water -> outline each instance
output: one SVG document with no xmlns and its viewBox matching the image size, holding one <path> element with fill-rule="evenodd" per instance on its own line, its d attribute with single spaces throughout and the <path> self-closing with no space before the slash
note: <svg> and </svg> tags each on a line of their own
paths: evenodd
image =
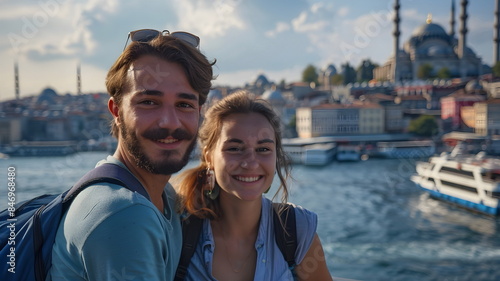
<svg viewBox="0 0 500 281">
<path fill-rule="evenodd" d="M 298 165 L 293 167 L 294 182 L 291 187 L 290 201 L 316 212 L 319 217 L 318 233 L 322 241 L 330 271 L 334 276 L 359 280 L 440 280 L 500 280 L 500 219 L 471 212 L 430 198 L 408 179 L 414 171 L 415 164 L 413 160 L 403 159 L 370 159 L 366 161 L 353 163 L 342 163 L 334 162 L 324 167 L 309 167 Z M 64 157 L 0 159 L 0 167 L 4 178 L 3 182 L 7 182 L 7 169 L 10 165 L 16 168 L 16 198 L 18 202 L 39 194 L 60 192 L 68 188 L 98 161 L 106 157 L 106 152 L 87 152 Z M 7 207 L 7 192 L 0 190 L 0 209 Z"/>
</svg>

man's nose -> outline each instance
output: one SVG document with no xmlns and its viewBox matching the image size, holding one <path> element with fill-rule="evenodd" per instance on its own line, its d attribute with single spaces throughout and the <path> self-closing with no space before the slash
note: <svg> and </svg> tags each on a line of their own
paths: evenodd
<svg viewBox="0 0 500 281">
<path fill-rule="evenodd" d="M 174 107 L 169 106 L 164 108 L 161 112 L 161 116 L 159 118 L 158 124 L 160 128 L 174 129 L 179 128 L 181 125 L 181 121 L 180 123 L 179 117 Z"/>
</svg>

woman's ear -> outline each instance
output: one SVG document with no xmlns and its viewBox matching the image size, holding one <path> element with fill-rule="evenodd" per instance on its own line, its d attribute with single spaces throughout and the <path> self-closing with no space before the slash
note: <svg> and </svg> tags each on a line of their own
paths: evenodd
<svg viewBox="0 0 500 281">
<path fill-rule="evenodd" d="M 206 145 L 204 149 L 205 151 L 205 155 L 204 153 L 205 161 L 209 167 L 211 168 L 213 167 L 210 167 L 210 163 L 212 163 L 212 160 L 211 153 L 208 153 L 210 152 L 206 149 Z"/>
</svg>

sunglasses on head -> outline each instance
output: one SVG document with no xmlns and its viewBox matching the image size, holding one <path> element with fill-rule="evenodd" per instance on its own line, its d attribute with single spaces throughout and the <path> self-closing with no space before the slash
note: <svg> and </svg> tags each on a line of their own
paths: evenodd
<svg viewBox="0 0 500 281">
<path fill-rule="evenodd" d="M 181 40 L 196 48 L 199 48 L 200 38 L 197 36 L 188 32 L 180 31 L 170 33 L 170 31 L 166 30 L 161 31 L 150 29 L 142 29 L 129 32 L 126 43 L 124 49 L 126 48 L 129 38 L 133 42 L 148 42 L 161 35 L 164 36 L 171 36 Z"/>
</svg>

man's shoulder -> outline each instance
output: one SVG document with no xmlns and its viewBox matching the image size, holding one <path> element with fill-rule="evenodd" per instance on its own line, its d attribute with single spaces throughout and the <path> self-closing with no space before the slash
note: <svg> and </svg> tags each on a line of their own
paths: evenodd
<svg viewBox="0 0 500 281">
<path fill-rule="evenodd" d="M 152 203 L 148 199 L 141 195 L 117 184 L 105 183 L 98 183 L 100 184 L 95 184 L 88 187 L 84 190 L 75 198 L 68 211 L 68 213 L 73 212 L 81 214 L 103 216 L 107 216 L 133 206 L 141 206 L 147 209 L 156 209 Z"/>
</svg>

